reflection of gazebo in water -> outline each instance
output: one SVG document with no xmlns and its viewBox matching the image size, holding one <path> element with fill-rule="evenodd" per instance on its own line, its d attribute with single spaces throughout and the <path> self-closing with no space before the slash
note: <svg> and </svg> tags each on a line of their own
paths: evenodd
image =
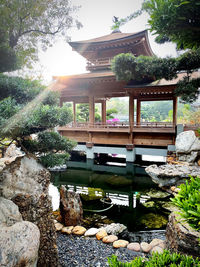
<svg viewBox="0 0 200 267">
<path fill-rule="evenodd" d="M 135 33 L 122 33 L 118 31 L 105 36 L 85 41 L 70 42 L 71 47 L 88 60 L 87 67 L 88 73 L 78 75 L 57 77 L 55 78 L 57 87 L 64 87 L 61 92 L 60 102 L 73 102 L 73 111 L 74 119 L 72 123 L 64 127 L 60 127 L 59 131 L 62 135 L 75 140 L 78 142 L 77 150 L 86 151 L 88 158 L 93 158 L 94 153 L 107 153 L 126 154 L 127 161 L 133 162 L 136 154 L 143 155 L 166 155 L 167 148 L 174 143 L 176 134 L 177 102 L 177 98 L 174 94 L 174 90 L 176 86 L 177 80 L 168 81 L 164 80 L 138 83 L 134 81 L 127 83 L 123 81 L 116 81 L 116 77 L 110 68 L 112 58 L 116 55 L 122 53 L 131 53 L 137 56 L 141 55 L 152 56 L 153 54 L 148 41 L 147 31 Z M 146 123 L 141 122 L 141 101 L 154 101 L 156 100 L 169 100 L 173 101 L 173 119 L 172 123 Z M 129 123 L 121 123 L 117 122 L 113 124 L 106 123 L 106 100 L 112 97 L 129 97 Z M 89 103 L 89 122 L 83 123 L 76 122 L 76 103 Z M 95 123 L 95 103 L 101 103 L 101 123 Z M 134 107 L 136 103 L 136 115 Z"/>
</svg>

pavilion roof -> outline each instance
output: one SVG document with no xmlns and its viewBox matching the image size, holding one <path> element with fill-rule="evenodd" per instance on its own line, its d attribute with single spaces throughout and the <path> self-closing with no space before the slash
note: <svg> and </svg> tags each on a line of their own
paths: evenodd
<svg viewBox="0 0 200 267">
<path fill-rule="evenodd" d="M 140 36 L 145 34 L 146 30 L 144 31 L 142 31 L 134 33 L 125 33 L 119 32 L 113 33 L 99 37 L 87 40 L 71 42 L 68 43 L 72 46 L 74 46 L 76 44 L 84 44 L 89 43 L 87 44 L 98 43 L 109 42 L 117 40 L 131 38 Z"/>
</svg>

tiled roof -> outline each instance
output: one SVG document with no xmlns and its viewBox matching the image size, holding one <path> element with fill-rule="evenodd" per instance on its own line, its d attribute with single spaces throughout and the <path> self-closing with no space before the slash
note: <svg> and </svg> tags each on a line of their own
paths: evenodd
<svg viewBox="0 0 200 267">
<path fill-rule="evenodd" d="M 131 37 L 136 37 L 143 33 L 147 32 L 145 31 L 140 31 L 142 32 L 130 33 L 123 33 L 119 32 L 115 33 L 112 33 L 108 35 L 103 36 L 96 38 L 91 39 L 82 41 L 69 42 L 70 45 L 77 44 L 95 43 L 99 43 L 112 41 L 116 40 L 125 39 Z"/>
</svg>

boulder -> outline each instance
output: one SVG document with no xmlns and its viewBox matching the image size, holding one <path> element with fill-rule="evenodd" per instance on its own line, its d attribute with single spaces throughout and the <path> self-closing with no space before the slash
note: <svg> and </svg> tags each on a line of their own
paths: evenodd
<svg viewBox="0 0 200 267">
<path fill-rule="evenodd" d="M 4 226 L 5 227 L 0 227 L 0 249 L 1 255 L 0 262 L 0 266 L 12 267 L 17 266 L 31 267 L 35 267 L 37 263 L 38 257 L 38 252 L 40 241 L 39 243 L 40 237 L 40 233 L 38 227 L 32 223 L 27 221 L 18 222 L 13 225 L 8 227 Z"/>
<path fill-rule="evenodd" d="M 113 243 L 113 247 L 116 248 L 123 248 L 128 247 L 126 246 L 130 243 L 128 241 L 124 240 L 118 240 L 114 242 Z"/>
<path fill-rule="evenodd" d="M 6 199 L 2 197 L 0 197 L 0 225 L 3 226 L 11 226 L 17 222 L 22 222 L 22 215 L 20 214 L 18 206 L 14 204 L 11 200 Z"/>
<path fill-rule="evenodd" d="M 102 239 L 103 243 L 112 243 L 118 240 L 118 237 L 115 235 L 110 235 L 106 236 Z"/>
<path fill-rule="evenodd" d="M 176 165 L 175 165 L 168 164 L 159 166 L 155 165 L 151 165 L 144 169 L 150 177 L 151 177 L 153 181 L 161 187 L 170 187 L 174 185 L 180 185 L 180 183 L 184 183 L 185 179 L 189 178 L 189 175 L 196 177 L 200 175 L 200 167 L 198 166 L 177 165 Z"/>
<path fill-rule="evenodd" d="M 194 257 L 199 257 L 200 253 L 199 238 L 200 240 L 200 232 L 196 231 L 191 227 L 188 224 L 185 220 L 181 219 L 179 214 L 175 213 L 171 213 L 169 217 L 169 221 L 166 230 L 166 243 L 167 249 L 170 249 L 171 251 L 180 253 L 190 255 Z"/>
<path fill-rule="evenodd" d="M 58 266 L 58 253 L 56 243 L 56 233 L 52 213 L 52 204 L 48 192 L 50 181 L 50 173 L 31 156 L 22 156 L 18 157 L 8 165 L 4 169 L 1 173 L 0 186 L 0 191 L 2 196 L 12 200 L 17 205 L 22 216 L 23 220 L 32 222 L 37 225 L 40 231 L 40 241 L 39 256 L 37 266 L 42 267 Z"/>
<path fill-rule="evenodd" d="M 192 151 L 199 151 L 200 149 L 200 141 L 196 136 L 194 131 L 186 131 L 181 133 L 176 137 L 175 148 L 176 146 L 176 151 L 179 155 L 179 153 L 188 154 Z"/>
<path fill-rule="evenodd" d="M 12 267 L 17 266 L 31 267 L 35 267 L 37 263 L 38 257 L 38 253 L 40 242 L 40 233 L 38 228 L 35 224 L 26 221 L 22 221 L 22 217 L 17 206 L 11 201 L 4 198 L 0 197 L 0 257 L 0 266 Z"/>
<path fill-rule="evenodd" d="M 72 192 L 67 191 L 65 186 L 62 185 L 60 189 L 60 212 L 63 222 L 65 226 L 75 226 L 80 224 L 82 220 L 83 216 L 82 202 L 81 201 L 79 194 Z"/>
</svg>

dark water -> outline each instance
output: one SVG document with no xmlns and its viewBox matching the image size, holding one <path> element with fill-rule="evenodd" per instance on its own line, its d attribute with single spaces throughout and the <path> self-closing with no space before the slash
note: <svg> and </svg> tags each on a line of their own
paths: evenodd
<svg viewBox="0 0 200 267">
<path fill-rule="evenodd" d="M 55 186 L 66 185 L 67 189 L 81 194 L 82 198 L 83 206 L 85 210 L 84 215 L 90 215 L 96 213 L 103 216 L 106 215 L 109 219 L 127 226 L 129 231 L 136 231 L 158 229 L 164 229 L 166 225 L 166 221 L 169 213 L 162 208 L 163 199 L 150 198 L 147 193 L 152 189 L 158 189 L 156 185 L 152 182 L 150 178 L 145 172 L 144 168 L 130 164 L 123 167 L 94 165 L 93 163 L 89 162 L 85 163 L 81 162 L 71 162 L 67 165 L 72 165 L 65 171 L 52 172 L 53 182 Z M 146 208 L 143 203 L 148 203 L 153 201 L 153 207 Z M 147 219 L 150 223 L 145 223 Z"/>
</svg>

